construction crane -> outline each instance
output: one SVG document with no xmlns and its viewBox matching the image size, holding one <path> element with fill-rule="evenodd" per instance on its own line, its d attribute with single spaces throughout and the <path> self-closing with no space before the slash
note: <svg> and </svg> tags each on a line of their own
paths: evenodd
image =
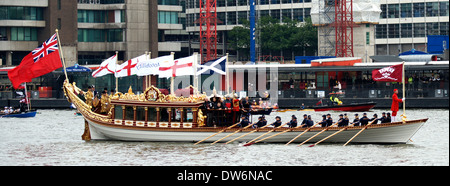
<svg viewBox="0 0 450 186">
<path fill-rule="evenodd" d="M 200 16 L 198 21 L 200 28 L 200 45 L 201 63 L 203 64 L 209 61 L 217 58 L 217 26 L 218 22 L 217 15 L 217 5 L 216 0 L 199 0 L 200 10 Z"/>
<path fill-rule="evenodd" d="M 336 57 L 354 57 L 353 46 L 353 26 L 354 28 L 353 19 L 353 0 L 335 0 L 335 20 L 334 24 L 335 30 L 335 53 Z"/>
</svg>

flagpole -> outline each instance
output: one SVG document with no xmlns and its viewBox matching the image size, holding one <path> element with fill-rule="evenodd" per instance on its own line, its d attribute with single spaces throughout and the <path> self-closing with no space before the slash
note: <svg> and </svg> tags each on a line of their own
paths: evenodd
<svg viewBox="0 0 450 186">
<path fill-rule="evenodd" d="M 148 89 L 151 85 L 152 78 L 151 75 L 148 75 L 147 78 L 147 87 Z M 152 59 L 151 55 L 152 53 L 153 52 L 149 52 L 147 58 L 148 59 Z"/>
<path fill-rule="evenodd" d="M 118 56 L 118 51 L 116 51 L 116 57 L 115 68 L 114 73 L 115 81 L 115 85 L 116 89 L 115 87 L 115 92 L 119 92 L 118 87 L 118 77 L 116 75 L 117 70 Z"/>
<path fill-rule="evenodd" d="M 229 78 L 228 65 L 228 61 L 229 53 L 226 53 L 226 57 L 225 68 L 226 73 L 225 77 L 226 75 L 225 79 L 226 89 L 227 94 L 230 94 L 229 82 Z"/>
<path fill-rule="evenodd" d="M 403 61 L 402 66 L 402 71 L 403 69 L 402 76 L 403 92 L 403 100 L 404 98 L 403 105 L 403 117 L 401 118 L 405 117 L 406 119 L 406 112 L 405 114 L 406 106 L 406 91 L 405 86 L 406 88 L 405 83 L 405 61 Z M 405 122 L 404 120 L 403 122 Z"/>
<path fill-rule="evenodd" d="M 63 55 L 62 46 L 60 40 L 58 29 L 54 30 L 56 31 L 58 43 L 60 56 L 61 57 L 64 69 L 65 77 L 66 77 L 66 81 L 69 81 L 66 69 L 65 60 Z"/>
<path fill-rule="evenodd" d="M 26 98 L 25 103 L 29 103 L 27 104 L 28 106 L 28 111 L 31 111 L 31 100 L 29 100 L 27 92 L 27 85 L 25 81 L 25 96 Z"/>
<path fill-rule="evenodd" d="M 171 91 L 171 95 L 175 95 L 174 84 L 174 78 L 172 74 L 170 87 Z M 172 61 L 174 61 L 174 54 L 176 53 L 172 52 L 171 51 Z"/>
<path fill-rule="evenodd" d="M 193 64 L 194 70 L 194 75 L 193 79 L 194 83 L 193 81 L 194 90 L 193 94 L 196 95 L 197 95 L 198 89 L 198 82 L 197 69 L 198 57 L 198 53 L 196 52 L 194 52 L 194 60 Z"/>
</svg>

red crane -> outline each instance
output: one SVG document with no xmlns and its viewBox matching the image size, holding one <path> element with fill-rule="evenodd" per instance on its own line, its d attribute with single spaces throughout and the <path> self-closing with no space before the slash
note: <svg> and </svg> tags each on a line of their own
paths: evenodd
<svg viewBox="0 0 450 186">
<path fill-rule="evenodd" d="M 353 26 L 354 28 L 353 19 L 353 0 L 335 0 L 335 21 L 334 25 L 335 29 L 335 39 L 336 37 L 335 53 L 336 57 L 354 57 L 353 48 Z"/>
<path fill-rule="evenodd" d="M 198 21 L 200 26 L 200 44 L 201 64 L 206 63 L 206 62 L 217 58 L 217 25 L 218 21 L 217 16 L 217 7 L 216 0 L 199 0 L 200 10 L 200 16 Z"/>
</svg>

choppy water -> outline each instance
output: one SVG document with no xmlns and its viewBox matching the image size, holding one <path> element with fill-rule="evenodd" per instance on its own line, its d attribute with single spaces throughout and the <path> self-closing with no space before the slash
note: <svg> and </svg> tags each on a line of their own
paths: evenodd
<svg viewBox="0 0 450 186">
<path fill-rule="evenodd" d="M 420 129 L 412 139 L 413 143 L 394 145 L 351 145 L 344 147 L 340 144 L 321 144 L 313 148 L 305 146 L 299 147 L 295 145 L 285 146 L 281 144 L 259 144 L 245 147 L 241 144 L 217 145 L 202 144 L 195 146 L 191 143 L 165 143 L 97 141 L 85 142 L 80 139 L 84 129 L 83 117 L 74 115 L 74 111 L 66 110 L 40 110 L 36 118 L 22 119 L 0 118 L 0 165 L 201 165 L 248 165 L 252 166 L 277 165 L 299 165 L 389 165 L 449 165 L 449 110 L 418 110 L 407 110 L 408 119 L 431 118 L 428 122 Z M 286 122 L 293 113 L 300 119 L 303 114 L 311 114 L 316 121 L 325 113 L 303 112 L 286 112 L 284 113 L 275 113 L 267 117 L 270 123 L 279 114 Z M 384 110 L 373 110 L 369 115 L 376 113 L 380 114 Z M 333 118 L 337 118 L 338 113 L 332 113 Z"/>
</svg>

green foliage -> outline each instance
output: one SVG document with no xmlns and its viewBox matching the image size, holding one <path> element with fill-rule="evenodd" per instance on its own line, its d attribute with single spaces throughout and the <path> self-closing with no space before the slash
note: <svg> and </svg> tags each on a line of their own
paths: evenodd
<svg viewBox="0 0 450 186">
<path fill-rule="evenodd" d="M 281 51 L 290 49 L 295 50 L 305 49 L 316 50 L 318 45 L 317 29 L 312 24 L 311 19 L 306 19 L 304 23 L 297 20 L 292 20 L 287 18 L 283 18 L 283 23 L 279 23 L 279 20 L 269 16 L 265 16 L 258 20 L 257 29 L 260 32 L 261 46 L 264 51 Z M 235 49 L 248 55 L 250 47 L 250 37 L 249 20 L 243 20 L 243 26 L 235 26 L 229 33 L 229 44 Z"/>
</svg>

